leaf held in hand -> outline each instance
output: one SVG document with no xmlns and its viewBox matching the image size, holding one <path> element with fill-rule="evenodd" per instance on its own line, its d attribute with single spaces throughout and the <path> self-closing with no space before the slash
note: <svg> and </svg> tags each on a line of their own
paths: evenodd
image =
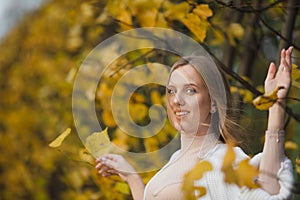
<svg viewBox="0 0 300 200">
<path fill-rule="evenodd" d="M 297 67 L 297 65 L 293 64 L 292 65 L 292 70 L 291 74 L 292 78 L 292 85 L 298 88 L 300 88 L 300 71 Z"/>
<path fill-rule="evenodd" d="M 49 144 L 49 147 L 56 148 L 60 146 L 61 146 L 62 143 L 65 139 L 71 132 L 71 128 L 68 128 L 62 133 L 54 140 Z"/>
<path fill-rule="evenodd" d="M 107 128 L 100 132 L 95 132 L 90 135 L 86 138 L 85 146 L 88 151 L 96 158 L 108 153 L 110 149 L 111 145 L 111 143 L 108 135 Z"/>
<path fill-rule="evenodd" d="M 266 110 L 270 108 L 277 100 L 277 94 L 280 89 L 282 89 L 282 87 L 277 87 L 276 89 L 271 92 L 270 93 L 261 95 L 257 97 L 253 100 L 253 104 L 257 109 L 262 110 Z"/>
</svg>

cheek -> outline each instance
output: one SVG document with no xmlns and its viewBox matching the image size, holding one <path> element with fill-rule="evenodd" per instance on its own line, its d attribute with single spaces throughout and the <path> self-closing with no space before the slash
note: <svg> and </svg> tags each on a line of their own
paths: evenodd
<svg viewBox="0 0 300 200">
<path fill-rule="evenodd" d="M 209 97 L 199 97 L 196 104 L 194 106 L 195 111 L 197 109 L 198 112 L 200 112 L 200 116 L 205 117 L 206 117 L 206 115 L 210 113 L 211 107 L 211 102 Z"/>
</svg>

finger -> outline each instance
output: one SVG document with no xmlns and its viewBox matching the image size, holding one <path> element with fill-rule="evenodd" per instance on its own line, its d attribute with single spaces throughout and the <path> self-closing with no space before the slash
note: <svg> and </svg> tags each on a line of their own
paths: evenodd
<svg viewBox="0 0 300 200">
<path fill-rule="evenodd" d="M 115 169 L 116 169 L 117 162 L 114 160 L 110 159 L 106 157 L 105 158 L 107 159 L 102 160 L 102 164 L 105 165 L 110 168 Z"/>
<path fill-rule="evenodd" d="M 98 173 L 102 175 L 106 173 L 109 169 L 109 167 L 105 166 L 103 166 L 99 171 L 98 169 Z"/>
<path fill-rule="evenodd" d="M 97 169 L 100 169 L 102 167 L 102 163 L 96 163 L 98 164 L 94 167 Z"/>
<path fill-rule="evenodd" d="M 289 47 L 286 51 L 286 61 L 290 69 L 291 69 L 292 64 L 291 57 L 293 49 L 293 46 Z"/>
<path fill-rule="evenodd" d="M 276 67 L 274 63 L 273 62 L 271 63 L 270 64 L 267 75 L 266 80 L 267 82 L 267 80 L 271 80 L 275 77 L 276 71 Z"/>
<path fill-rule="evenodd" d="M 105 158 L 113 161 L 119 161 L 122 157 L 122 156 L 115 154 L 107 154 L 106 153 Z"/>
<path fill-rule="evenodd" d="M 283 49 L 281 51 L 281 56 L 280 60 L 279 71 L 285 71 L 285 66 L 286 68 L 285 63 L 286 55 L 286 51 L 287 50 Z"/>
</svg>

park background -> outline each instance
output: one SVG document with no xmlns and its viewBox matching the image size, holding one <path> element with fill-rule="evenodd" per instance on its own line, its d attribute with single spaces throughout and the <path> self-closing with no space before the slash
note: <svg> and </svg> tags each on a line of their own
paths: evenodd
<svg viewBox="0 0 300 200">
<path fill-rule="evenodd" d="M 278 1 L 246 0 L 223 1 L 179 0 L 47 0 L 37 6 L 35 10 L 23 15 L 7 34 L 1 40 L 0 51 L 0 199 L 74 199 L 78 200 L 93 199 L 131 199 L 127 185 L 116 177 L 105 179 L 98 176 L 77 134 L 81 130 L 75 128 L 72 113 L 72 95 L 73 83 L 80 65 L 90 52 L 102 41 L 117 33 L 139 27 L 158 27 L 169 28 L 187 34 L 203 45 L 220 63 L 230 83 L 235 107 L 240 117 L 237 119 L 249 136 L 244 145 L 246 151 L 251 155 L 260 151 L 266 126 L 267 111 L 258 110 L 252 105 L 252 100 L 263 92 L 263 83 L 270 61 L 278 62 L 280 49 L 293 45 L 294 49 L 292 60 L 297 67 L 300 63 L 300 23 L 299 4 L 297 0 Z M 111 72 L 99 82 L 95 100 L 99 123 L 108 128 L 110 139 L 122 149 L 135 152 L 149 152 L 157 150 L 167 144 L 177 134 L 168 122 L 157 136 L 144 139 L 130 137 L 120 129 L 113 118 L 109 101 L 115 84 L 125 72 L 141 64 L 156 62 L 171 64 L 175 58 L 166 52 L 155 50 L 137 50 L 123 56 L 112 64 Z M 289 117 L 287 124 L 286 149 L 288 156 L 292 159 L 295 170 L 295 193 L 299 193 L 300 172 L 299 167 L 300 136 L 299 73 L 295 69 L 293 85 L 288 95 L 294 99 L 288 99 Z M 154 84 L 139 88 L 132 96 L 129 105 L 131 115 L 136 124 L 143 125 L 149 123 L 148 109 L 155 104 L 165 105 L 164 88 Z M 49 143 L 68 128 L 71 128 L 71 133 L 57 149 L 49 148 Z M 147 79 L 147 72 L 143 72 L 138 78 L 124 86 L 124 91 L 137 83 L 139 79 Z M 141 174 L 146 183 L 154 172 Z M 115 54 L 116 49 L 109 49 L 107 53 Z M 82 110 L 86 106 L 83 101 Z"/>
</svg>

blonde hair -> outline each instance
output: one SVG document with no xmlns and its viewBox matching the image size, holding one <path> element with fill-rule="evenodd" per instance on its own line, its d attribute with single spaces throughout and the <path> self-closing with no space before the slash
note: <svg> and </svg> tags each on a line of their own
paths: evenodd
<svg viewBox="0 0 300 200">
<path fill-rule="evenodd" d="M 171 69 L 170 74 L 176 69 L 181 66 L 189 64 L 197 70 L 204 81 L 208 89 L 211 100 L 215 105 L 218 112 L 212 113 L 210 127 L 216 134 L 220 134 L 219 138 L 222 142 L 227 143 L 239 144 L 242 142 L 241 137 L 238 133 L 238 124 L 234 122 L 230 108 L 231 108 L 229 85 L 228 83 L 213 60 L 209 57 L 205 56 L 188 56 L 180 59 L 174 63 Z"/>
</svg>

